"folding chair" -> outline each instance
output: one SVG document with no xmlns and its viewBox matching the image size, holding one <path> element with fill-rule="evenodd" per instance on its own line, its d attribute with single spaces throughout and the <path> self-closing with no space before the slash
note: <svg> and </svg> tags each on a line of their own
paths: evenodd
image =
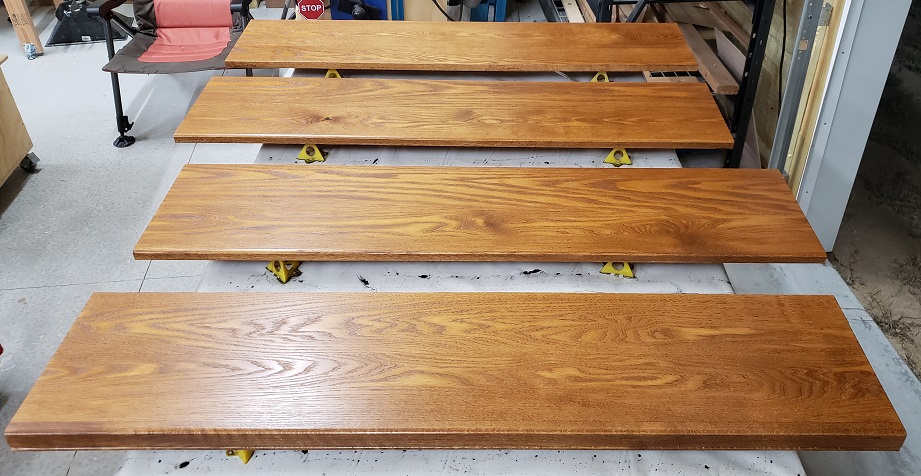
<svg viewBox="0 0 921 476">
<path fill-rule="evenodd" d="M 224 69 L 224 62 L 233 45 L 252 17 L 249 10 L 249 0 L 134 0 L 133 5 L 137 25 L 134 29 L 116 16 L 113 10 L 127 0 L 108 0 L 95 3 L 87 8 L 87 14 L 104 18 L 106 39 L 109 61 L 102 69 L 110 73 L 115 104 L 116 119 L 119 135 L 112 145 L 120 148 L 127 147 L 135 143 L 135 138 L 127 135 L 133 125 L 124 113 L 118 74 L 165 74 Z M 116 53 L 112 25 L 113 21 L 132 35 L 132 39 Z"/>
</svg>

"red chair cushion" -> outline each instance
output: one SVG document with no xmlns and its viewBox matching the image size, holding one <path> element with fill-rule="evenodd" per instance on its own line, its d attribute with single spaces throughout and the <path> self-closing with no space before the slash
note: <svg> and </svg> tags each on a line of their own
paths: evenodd
<svg viewBox="0 0 921 476">
<path fill-rule="evenodd" d="M 138 58 L 141 62 L 182 62 L 206 60 L 219 55 L 227 46 L 230 41 L 233 22 L 230 6 L 230 0 L 153 0 L 157 27 L 156 32 L 157 38 L 149 48 Z"/>
</svg>

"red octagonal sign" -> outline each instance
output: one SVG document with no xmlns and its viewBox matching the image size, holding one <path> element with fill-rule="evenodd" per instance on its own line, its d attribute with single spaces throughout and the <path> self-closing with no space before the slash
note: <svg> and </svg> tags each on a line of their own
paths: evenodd
<svg viewBox="0 0 921 476">
<path fill-rule="evenodd" d="M 303 17 L 310 20 L 317 20 L 324 14 L 325 9 L 323 0 L 297 0 L 297 9 L 299 14 Z"/>
</svg>

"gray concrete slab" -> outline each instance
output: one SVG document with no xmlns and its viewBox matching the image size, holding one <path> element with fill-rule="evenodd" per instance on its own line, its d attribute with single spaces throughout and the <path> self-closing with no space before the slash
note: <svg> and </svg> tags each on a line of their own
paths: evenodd
<svg viewBox="0 0 921 476">
<path fill-rule="evenodd" d="M 821 294 L 834 295 L 842 309 L 862 309 L 862 306 L 835 269 L 826 262 L 826 264 L 725 264 L 725 269 L 734 289 L 737 293 L 758 294 Z"/>
<path fill-rule="evenodd" d="M 0 357 L 0 427 L 5 428 L 62 340 L 80 311 L 92 293 L 101 291 L 124 292 L 138 291 L 143 281 L 137 280 L 104 283 L 37 287 L 8 290 L 0 290 L 0 338 L 5 351 Z M 75 452 L 12 452 L 4 439 L 0 438 L 0 474 L 9 475 L 66 474 Z"/>
</svg>

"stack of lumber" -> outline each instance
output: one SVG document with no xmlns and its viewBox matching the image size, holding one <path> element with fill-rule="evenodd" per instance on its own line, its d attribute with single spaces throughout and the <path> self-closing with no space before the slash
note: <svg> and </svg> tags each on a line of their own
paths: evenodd
<svg viewBox="0 0 921 476">
<path fill-rule="evenodd" d="M 742 70 L 744 66 L 744 52 L 748 45 L 748 35 L 745 29 L 728 16 L 720 6 L 722 2 L 689 2 L 687 3 L 653 4 L 646 8 L 638 21 L 650 23 L 668 22 L 677 24 L 688 42 L 698 62 L 699 71 L 714 93 L 722 95 L 733 95 L 738 93 Z M 625 21 L 634 5 L 619 5 L 615 10 L 615 21 Z"/>
<path fill-rule="evenodd" d="M 752 29 L 752 10 L 744 1 L 724 1 L 720 2 L 687 2 L 654 4 L 645 10 L 639 21 L 646 22 L 669 22 L 679 24 L 699 62 L 701 74 L 716 94 L 732 94 L 737 93 Z M 755 140 L 762 163 L 766 164 L 771 150 L 779 112 L 780 95 L 790 64 L 797 29 L 805 0 L 789 0 L 776 3 L 770 30 L 767 34 L 767 46 L 753 112 L 754 130 L 757 136 Z M 826 73 L 814 65 L 809 68 L 812 75 L 807 79 L 806 103 L 812 83 L 822 83 Z M 843 0 L 829 0 L 833 12 L 829 22 L 835 26 L 840 22 Z M 616 8 L 614 21 L 624 21 L 634 5 L 624 5 Z M 820 29 L 821 37 L 817 36 L 817 49 L 829 49 L 829 42 Z M 800 140 L 798 131 L 794 137 L 794 145 Z M 807 129 L 802 136 L 809 137 L 811 132 Z M 795 170 L 789 170 L 791 176 L 798 176 Z M 595 21 L 593 15 L 585 21 Z M 727 110 L 731 106 L 721 102 Z M 785 35 L 788 43 L 782 44 Z"/>
</svg>

